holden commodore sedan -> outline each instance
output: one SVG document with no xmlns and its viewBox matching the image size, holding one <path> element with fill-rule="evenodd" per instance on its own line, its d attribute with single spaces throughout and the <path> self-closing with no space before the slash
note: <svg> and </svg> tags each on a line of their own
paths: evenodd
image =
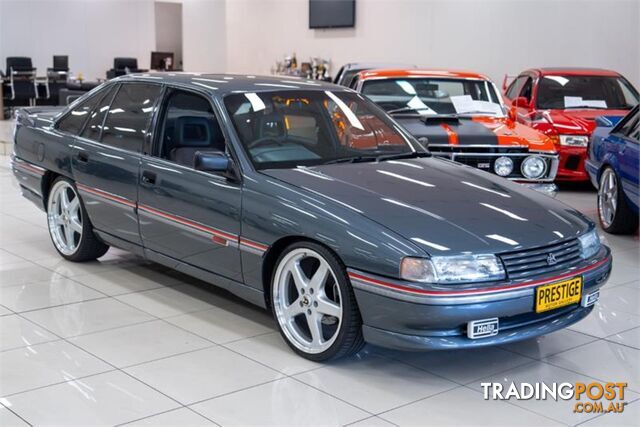
<svg viewBox="0 0 640 427">
<path fill-rule="evenodd" d="M 432 156 L 413 137 L 374 104 L 349 89 L 330 84 L 290 78 L 188 74 L 133 74 L 109 81 L 62 110 L 27 108 L 18 112 L 12 165 L 23 195 L 45 210 L 53 245 L 64 259 L 80 262 L 99 258 L 113 245 L 212 283 L 272 311 L 284 339 L 297 354 L 317 362 L 356 353 L 366 342 L 389 347 L 412 349 L 464 348 L 500 344 L 549 333 L 579 321 L 590 313 L 609 274 L 612 261 L 609 249 L 600 243 L 592 222 L 578 212 L 539 193 L 474 168 Z"/>
</svg>

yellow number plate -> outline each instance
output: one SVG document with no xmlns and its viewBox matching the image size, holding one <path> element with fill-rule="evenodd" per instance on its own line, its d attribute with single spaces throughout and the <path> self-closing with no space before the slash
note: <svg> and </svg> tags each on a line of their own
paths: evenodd
<svg viewBox="0 0 640 427">
<path fill-rule="evenodd" d="M 540 313 L 573 304 L 577 303 L 581 300 L 582 286 L 582 277 L 578 276 L 570 279 L 541 286 L 536 288 L 535 297 L 536 297 L 535 304 L 536 313 Z"/>
</svg>

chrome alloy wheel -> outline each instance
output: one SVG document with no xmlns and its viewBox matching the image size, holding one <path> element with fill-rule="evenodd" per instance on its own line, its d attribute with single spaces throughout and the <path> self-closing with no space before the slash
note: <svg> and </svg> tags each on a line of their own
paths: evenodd
<svg viewBox="0 0 640 427">
<path fill-rule="evenodd" d="M 314 354 L 320 353 L 328 349 L 335 341 L 339 333 L 342 322 L 343 312 L 339 286 L 335 274 L 328 263 L 319 253 L 307 248 L 300 248 L 290 251 L 280 262 L 274 276 L 272 291 L 274 309 L 278 321 L 289 342 L 302 352 Z"/>
<path fill-rule="evenodd" d="M 611 169 L 606 169 L 601 176 L 598 194 L 598 208 L 600 219 L 604 227 L 610 227 L 615 219 L 618 202 L 618 189 L 617 178 L 614 171 Z"/>
<path fill-rule="evenodd" d="M 54 245 L 62 254 L 70 256 L 75 253 L 81 241 L 83 229 L 82 222 L 82 213 L 79 196 L 76 191 L 70 183 L 64 180 L 56 183 L 51 190 L 48 201 L 47 212 L 47 216 L 48 224 Z"/>
</svg>

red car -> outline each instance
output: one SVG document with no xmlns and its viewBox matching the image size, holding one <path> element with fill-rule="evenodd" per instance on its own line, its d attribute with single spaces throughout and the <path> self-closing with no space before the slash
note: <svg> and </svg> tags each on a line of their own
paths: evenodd
<svg viewBox="0 0 640 427">
<path fill-rule="evenodd" d="M 560 162 L 556 180 L 561 181 L 587 181 L 588 177 L 584 164 L 587 154 L 587 145 L 592 132 L 595 127 L 595 117 L 605 115 L 626 115 L 639 101 L 639 94 L 630 82 L 617 72 L 598 69 L 570 68 L 537 68 L 524 71 L 507 86 L 506 77 L 503 87 L 506 104 L 515 106 L 517 110 L 517 120 L 536 129 L 552 138 L 560 155 Z"/>
</svg>

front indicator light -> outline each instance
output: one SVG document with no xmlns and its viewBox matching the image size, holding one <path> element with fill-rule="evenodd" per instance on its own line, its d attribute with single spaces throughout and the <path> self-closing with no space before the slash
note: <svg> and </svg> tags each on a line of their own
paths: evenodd
<svg viewBox="0 0 640 427">
<path fill-rule="evenodd" d="M 495 160 L 494 165 L 494 170 L 497 175 L 504 177 L 509 175 L 512 173 L 514 164 L 511 158 L 502 156 Z"/>
<path fill-rule="evenodd" d="M 428 259 L 407 257 L 403 259 L 400 268 L 401 279 L 412 281 L 428 283 L 441 283 L 445 284 L 479 282 L 496 281 L 505 279 L 506 275 L 503 265 L 495 255 L 489 254 L 481 254 L 477 255 L 437 256 Z"/>
<path fill-rule="evenodd" d="M 521 171 L 524 176 L 529 179 L 537 179 L 542 178 L 547 168 L 546 163 L 541 157 L 535 156 L 528 156 L 523 162 L 521 166 Z"/>
</svg>

